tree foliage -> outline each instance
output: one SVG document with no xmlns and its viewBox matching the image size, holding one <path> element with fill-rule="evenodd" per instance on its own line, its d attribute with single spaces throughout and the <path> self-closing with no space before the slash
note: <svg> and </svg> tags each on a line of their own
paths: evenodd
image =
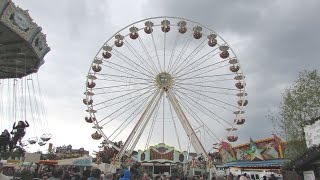
<svg viewBox="0 0 320 180">
<path fill-rule="evenodd" d="M 320 114 L 320 77 L 316 69 L 312 71 L 304 71 L 300 73 L 298 78 L 293 84 L 293 85 L 285 90 L 282 101 L 279 107 L 279 112 L 275 115 L 271 115 L 270 117 L 273 121 L 275 126 L 277 126 L 282 136 L 286 139 L 287 143 L 287 157 L 292 159 L 304 152 L 306 148 L 303 127 L 307 122 L 319 116 Z"/>
<path fill-rule="evenodd" d="M 106 163 L 110 164 L 111 163 L 113 158 L 117 155 L 119 151 L 114 148 L 115 147 L 107 146 L 103 146 L 103 150 L 98 152 L 97 155 L 97 159 L 100 159 L 97 161 L 101 161 L 102 163 Z M 123 146 L 123 142 L 121 141 L 117 142 L 116 142 L 113 144 L 119 148 L 121 148 Z"/>
</svg>

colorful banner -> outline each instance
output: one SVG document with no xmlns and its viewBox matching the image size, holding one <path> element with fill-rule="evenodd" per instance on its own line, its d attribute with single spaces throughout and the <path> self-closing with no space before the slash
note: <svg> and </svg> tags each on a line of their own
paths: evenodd
<svg viewBox="0 0 320 180">
<path fill-rule="evenodd" d="M 219 150 L 220 155 L 224 163 L 228 162 L 237 161 L 242 161 L 240 160 L 246 161 L 267 160 L 269 160 L 283 158 L 284 144 L 281 140 L 280 138 L 275 135 L 271 138 L 270 138 L 254 141 L 250 138 L 250 142 L 245 144 L 240 145 L 235 147 L 231 147 L 230 143 L 222 142 L 221 147 Z"/>
</svg>

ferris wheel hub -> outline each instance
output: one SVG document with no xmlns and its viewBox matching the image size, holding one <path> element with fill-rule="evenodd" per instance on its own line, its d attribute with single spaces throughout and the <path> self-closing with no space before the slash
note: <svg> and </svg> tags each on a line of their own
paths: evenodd
<svg viewBox="0 0 320 180">
<path fill-rule="evenodd" d="M 156 77 L 156 82 L 159 88 L 162 89 L 167 90 L 172 87 L 172 86 L 174 83 L 174 81 L 172 77 L 169 73 L 165 72 L 161 72 L 163 73 L 159 73 Z"/>
</svg>

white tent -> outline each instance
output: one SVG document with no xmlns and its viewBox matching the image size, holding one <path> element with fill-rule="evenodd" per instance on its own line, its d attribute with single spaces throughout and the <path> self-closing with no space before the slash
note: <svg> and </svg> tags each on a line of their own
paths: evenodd
<svg viewBox="0 0 320 180">
<path fill-rule="evenodd" d="M 78 158 L 74 158 L 68 159 L 58 160 L 58 165 L 63 165 L 80 166 L 92 166 L 92 159 L 94 159 L 90 156 L 85 155 L 83 156 Z"/>
</svg>

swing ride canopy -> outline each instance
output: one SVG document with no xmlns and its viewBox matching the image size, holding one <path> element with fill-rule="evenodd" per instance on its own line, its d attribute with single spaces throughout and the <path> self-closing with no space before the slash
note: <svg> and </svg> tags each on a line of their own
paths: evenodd
<svg viewBox="0 0 320 180">
<path fill-rule="evenodd" d="M 38 71 L 39 68 L 44 62 L 43 58 L 50 50 L 46 42 L 46 35 L 41 32 L 41 28 L 35 23 L 29 15 L 28 11 L 24 10 L 17 6 L 11 1 L 7 0 L 0 0 L 0 79 L 13 78 L 20 78 Z"/>
</svg>

